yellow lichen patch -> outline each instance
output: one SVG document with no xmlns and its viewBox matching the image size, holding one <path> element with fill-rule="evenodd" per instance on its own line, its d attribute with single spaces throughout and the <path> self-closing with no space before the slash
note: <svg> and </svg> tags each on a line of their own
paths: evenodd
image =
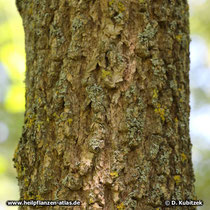
<svg viewBox="0 0 210 210">
<path fill-rule="evenodd" d="M 65 116 L 65 112 L 63 112 L 60 114 L 60 118 L 64 118 Z"/>
<path fill-rule="evenodd" d="M 38 99 L 38 103 L 41 104 L 41 100 L 42 101 L 40 97 Z"/>
<path fill-rule="evenodd" d="M 176 175 L 173 177 L 177 185 L 178 184 L 181 182 L 181 178 L 180 175 Z"/>
<path fill-rule="evenodd" d="M 36 195 L 36 200 L 43 200 L 43 199 L 40 195 Z"/>
<path fill-rule="evenodd" d="M 29 180 L 26 178 L 24 178 L 24 184 L 27 188 L 29 185 Z"/>
<path fill-rule="evenodd" d="M 14 153 L 14 159 L 16 159 L 17 158 L 18 148 L 17 146 Z"/>
<path fill-rule="evenodd" d="M 32 15 L 33 13 L 33 3 L 29 4 L 29 6 L 27 12 L 28 15 Z"/>
<path fill-rule="evenodd" d="M 174 120 L 175 124 L 175 128 L 178 129 L 178 122 L 179 122 L 176 116 Z"/>
<path fill-rule="evenodd" d="M 189 9 L 189 5 L 187 4 L 185 9 L 186 9 L 187 12 Z"/>
<path fill-rule="evenodd" d="M 24 192 L 24 198 L 25 200 L 29 197 L 28 196 L 27 192 Z"/>
<path fill-rule="evenodd" d="M 25 192 L 24 195 L 24 200 L 34 200 L 35 198 L 35 196 L 34 195 L 30 196 L 29 197 L 28 192 Z"/>
<path fill-rule="evenodd" d="M 112 74 L 111 73 L 110 71 L 107 71 L 103 69 L 102 72 L 102 77 L 103 79 Z"/>
<path fill-rule="evenodd" d="M 118 10 L 121 12 L 125 11 L 125 7 L 123 3 L 121 2 L 119 2 L 118 5 Z"/>
<path fill-rule="evenodd" d="M 60 117 L 56 114 L 58 113 L 53 113 L 53 117 L 55 117 L 57 119 Z"/>
<path fill-rule="evenodd" d="M 182 89 L 180 88 L 177 89 L 179 90 L 177 91 L 182 92 Z"/>
<path fill-rule="evenodd" d="M 115 0 L 110 0 L 109 2 L 109 6 L 112 6 L 114 4 Z"/>
<path fill-rule="evenodd" d="M 111 172 L 110 174 L 111 176 L 116 178 L 117 177 L 120 175 L 116 172 Z"/>
<path fill-rule="evenodd" d="M 160 104 L 157 104 L 157 108 L 155 108 L 155 113 L 159 114 L 163 122 L 164 120 L 165 122 L 165 109 L 163 107 L 162 108 Z"/>
<path fill-rule="evenodd" d="M 144 3 L 145 0 L 139 0 L 139 3 Z"/>
<path fill-rule="evenodd" d="M 125 209 L 125 207 L 124 203 L 120 203 L 117 207 L 117 209 L 121 210 Z"/>
<path fill-rule="evenodd" d="M 176 39 L 179 43 L 182 39 L 182 35 L 177 35 L 176 38 Z"/>
<path fill-rule="evenodd" d="M 40 131 L 41 127 L 40 123 L 39 125 L 38 123 L 37 130 Z"/>
<path fill-rule="evenodd" d="M 31 115 L 33 116 L 26 115 L 26 119 L 29 121 L 27 121 L 27 125 L 30 129 L 36 120 L 36 115 Z"/>
<path fill-rule="evenodd" d="M 29 195 L 28 200 L 35 200 L 35 196 L 33 195 L 31 196 L 30 197 Z"/>
<path fill-rule="evenodd" d="M 37 127 L 38 133 L 41 129 L 41 126 L 43 123 L 41 120 L 40 122 L 38 122 Z"/>
<path fill-rule="evenodd" d="M 154 99 L 158 98 L 158 91 L 159 90 L 155 89 L 153 91 L 153 97 Z"/>
<path fill-rule="evenodd" d="M 69 125 L 72 123 L 73 119 L 72 118 L 68 118 L 67 123 L 68 121 Z"/>
<path fill-rule="evenodd" d="M 20 164 L 16 162 L 15 165 L 16 171 L 17 169 L 18 177 L 19 177 L 23 176 L 22 169 L 21 165 Z"/>
<path fill-rule="evenodd" d="M 94 202 L 94 201 L 91 197 L 89 200 L 89 204 L 93 204 Z"/>
<path fill-rule="evenodd" d="M 34 122 L 34 120 L 33 119 L 29 119 L 28 123 L 27 124 L 29 128 L 31 128 Z"/>
<path fill-rule="evenodd" d="M 187 160 L 187 156 L 183 153 L 181 155 L 181 161 L 184 162 Z"/>
</svg>

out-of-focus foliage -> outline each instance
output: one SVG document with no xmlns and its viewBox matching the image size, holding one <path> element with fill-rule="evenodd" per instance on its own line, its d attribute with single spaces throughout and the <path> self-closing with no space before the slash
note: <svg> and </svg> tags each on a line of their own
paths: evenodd
<svg viewBox="0 0 210 210">
<path fill-rule="evenodd" d="M 210 120 L 210 53 L 210 0 L 203 0 L 199 1 L 195 0 L 190 0 L 191 5 L 190 9 L 191 13 L 191 17 L 190 21 L 192 42 L 191 45 L 191 110 L 191 136 L 193 143 L 193 159 L 195 171 L 196 179 L 196 188 L 197 198 L 204 201 L 204 206 L 199 208 L 203 210 L 210 210 L 210 202 L 209 198 L 210 192 L 210 148 L 210 138 L 209 124 Z"/>
<path fill-rule="evenodd" d="M 209 198 L 210 192 L 209 188 L 210 184 L 210 166 L 209 168 L 210 162 L 210 154 L 209 150 L 204 150 L 204 149 L 197 152 L 202 153 L 202 154 L 200 157 L 200 161 L 198 162 L 202 163 L 197 165 L 196 175 L 197 179 L 196 183 L 197 189 L 197 194 L 201 197 L 197 197 L 200 198 L 198 199 L 203 198 L 205 202 L 203 209 L 210 209 L 209 202 Z"/>
<path fill-rule="evenodd" d="M 18 191 L 18 187 L 16 177 L 16 172 L 13 166 L 12 158 L 13 158 L 14 151 L 21 134 L 21 129 L 23 122 L 23 113 L 10 113 L 6 111 L 3 107 L 4 106 L 0 106 L 0 205 L 0 209 L 3 210 L 11 208 L 10 206 L 6 208 L 5 203 L 6 200 L 13 200 L 11 199 L 18 200 L 19 198 Z M 4 135 L 6 131 L 7 133 L 8 131 L 8 135 Z M 18 208 L 13 206 L 14 210 Z M 7 137 L 6 139 L 1 137 Z M 2 139 L 5 141 L 1 141 Z"/>
<path fill-rule="evenodd" d="M 16 172 L 13 166 L 12 160 L 14 151 L 21 134 L 21 128 L 23 123 L 24 99 L 24 82 L 25 63 L 24 40 L 24 36 L 22 24 L 22 21 L 17 11 L 15 4 L 15 0 L 0 0 L 0 209 L 2 210 L 14 208 L 14 210 L 18 207 L 8 207 L 4 204 L 6 200 L 19 200 L 17 180 L 16 178 Z"/>
<path fill-rule="evenodd" d="M 24 40 L 24 34 L 21 19 L 18 14 L 15 4 L 15 0 L 0 0 L 0 29 L 1 33 L 0 38 L 0 62 L 4 67 L 7 71 L 8 75 L 9 75 L 11 88 L 9 89 L 9 93 L 6 98 L 6 100 L 4 104 L 6 109 L 11 112 L 22 112 L 24 109 L 24 85 L 23 81 L 24 79 L 25 63 Z"/>
<path fill-rule="evenodd" d="M 210 37 L 208 36 L 210 33 L 210 12 L 209 14 L 210 8 L 210 2 L 209 0 L 203 1 L 199 1 L 193 0 L 195 1 L 190 1 L 192 2 L 191 11 L 191 33 L 200 35 L 204 37 L 209 41 L 210 41 Z"/>
<path fill-rule="evenodd" d="M 191 32 L 192 34 L 196 34 L 202 36 L 207 42 L 208 47 L 210 48 L 210 8 L 210 0 L 199 0 L 201 1 L 195 0 L 190 0 L 191 4 L 191 21 L 190 19 L 191 27 Z M 210 65 L 210 51 L 209 49 L 208 62 Z"/>
</svg>

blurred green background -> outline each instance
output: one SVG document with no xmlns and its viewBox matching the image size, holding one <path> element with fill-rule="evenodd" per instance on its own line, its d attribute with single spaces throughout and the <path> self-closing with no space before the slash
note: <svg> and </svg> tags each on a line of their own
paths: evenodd
<svg viewBox="0 0 210 210">
<path fill-rule="evenodd" d="M 18 187 L 16 178 L 16 172 L 13 166 L 12 160 L 14 151 L 18 141 L 21 135 L 21 131 L 23 123 L 24 102 L 24 82 L 25 62 L 24 39 L 24 34 L 21 19 L 17 11 L 15 4 L 15 0 L 0 0 L 0 210 L 12 209 L 19 209 L 16 207 L 8 207 L 4 204 L 6 200 L 18 200 Z"/>
<path fill-rule="evenodd" d="M 25 100 L 24 97 L 24 82 L 25 62 L 24 39 L 24 34 L 21 19 L 15 6 L 15 0 L 0 0 L 0 210 L 6 210 L 10 208 L 17 209 L 17 207 L 8 207 L 4 204 L 6 200 L 18 200 L 18 187 L 16 178 L 16 172 L 12 163 L 13 154 L 20 136 L 23 123 L 23 116 Z M 191 116 L 190 120 L 191 136 L 193 144 L 193 160 L 196 179 L 196 186 L 197 198 L 203 200 L 205 205 L 197 209 L 210 210 L 210 131 L 209 127 L 210 123 L 210 11 L 210 0 L 189 0 L 191 17 L 190 21 L 191 25 L 191 43 L 190 47 L 191 53 L 191 70 L 190 74 L 191 90 Z"/>
</svg>

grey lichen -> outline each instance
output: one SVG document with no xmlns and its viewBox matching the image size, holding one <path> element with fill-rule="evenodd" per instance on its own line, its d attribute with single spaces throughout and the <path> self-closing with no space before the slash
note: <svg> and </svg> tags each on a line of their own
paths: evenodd
<svg viewBox="0 0 210 210">
<path fill-rule="evenodd" d="M 158 30 L 157 29 L 157 24 L 158 26 L 157 22 L 152 22 L 152 24 L 150 23 L 147 24 L 143 32 L 138 34 L 139 41 L 143 43 L 146 42 L 147 42 L 153 38 L 154 38 L 154 37 L 156 34 Z"/>
<path fill-rule="evenodd" d="M 125 206 L 129 207 L 127 208 L 130 209 L 136 209 L 137 205 L 137 201 L 134 199 L 132 199 L 131 197 L 129 198 L 124 202 Z"/>
<path fill-rule="evenodd" d="M 135 85 L 131 85 L 131 87 L 125 92 L 125 96 L 130 99 L 133 95 L 135 93 L 136 93 L 137 90 Z"/>
<path fill-rule="evenodd" d="M 139 173 L 139 182 L 142 183 L 147 183 L 149 175 L 149 173 L 151 169 L 151 162 L 146 161 L 144 162 L 143 163 L 141 167 L 139 166 L 137 166 L 137 169 Z"/>
<path fill-rule="evenodd" d="M 161 59 L 157 58 L 153 58 L 151 59 L 152 65 L 152 69 L 155 76 L 157 76 L 157 78 L 161 84 L 167 79 L 166 74 L 166 70 L 164 66 L 164 61 Z"/>
<path fill-rule="evenodd" d="M 150 157 L 153 159 L 155 159 L 159 151 L 159 144 L 154 142 L 155 143 L 152 143 L 150 150 Z"/>
<path fill-rule="evenodd" d="M 72 190 L 77 190 L 81 189 L 82 185 L 82 181 L 81 177 L 77 174 L 75 174 L 71 173 L 67 175 L 63 180 L 63 184 L 67 187 Z"/>
<path fill-rule="evenodd" d="M 73 19 L 72 26 L 72 31 L 75 32 L 80 28 L 84 25 L 82 24 L 84 24 L 82 19 L 77 17 Z"/>
<path fill-rule="evenodd" d="M 127 138 L 129 142 L 129 147 L 136 147 L 142 141 L 142 137 L 143 129 L 145 121 L 145 113 L 144 111 L 145 105 L 141 97 L 139 96 L 138 98 L 138 89 L 136 85 L 131 85 L 129 89 L 125 92 L 126 102 L 127 104 L 128 102 L 128 106 L 126 110 L 126 118 L 127 134 Z M 135 106 L 134 103 L 134 98 L 135 100 L 138 105 L 139 106 Z"/>
<path fill-rule="evenodd" d="M 143 119 L 140 112 L 139 114 L 137 110 L 137 117 L 133 116 L 134 109 L 132 108 L 128 108 L 126 112 L 126 118 L 127 122 L 126 122 L 128 130 L 127 137 L 129 141 L 129 145 L 130 147 L 134 147 L 138 145 L 139 145 L 140 141 L 141 143 L 142 138 L 142 134 L 144 123 L 144 117 Z"/>
<path fill-rule="evenodd" d="M 95 110 L 93 111 L 99 112 L 104 111 L 104 104 L 103 106 L 104 95 L 102 87 L 96 84 L 91 85 L 93 86 L 88 86 L 86 87 L 86 91 L 88 95 L 88 97 L 91 103 L 91 107 Z"/>
<path fill-rule="evenodd" d="M 93 86 L 88 86 L 86 89 L 86 90 L 88 94 L 88 96 L 92 102 L 96 102 L 97 101 L 97 97 L 101 96 L 102 98 L 102 94 L 103 90 L 99 85 L 95 84 L 91 85 Z"/>
<path fill-rule="evenodd" d="M 92 137 L 89 141 L 89 145 L 90 151 L 94 152 L 95 153 L 99 152 L 99 149 L 100 151 L 103 147 L 104 149 L 104 140 L 93 138 Z"/>
<path fill-rule="evenodd" d="M 114 17 L 114 18 L 117 23 L 121 23 L 122 24 L 123 23 L 123 19 L 124 15 L 123 13 L 120 13 L 115 16 Z"/>
</svg>

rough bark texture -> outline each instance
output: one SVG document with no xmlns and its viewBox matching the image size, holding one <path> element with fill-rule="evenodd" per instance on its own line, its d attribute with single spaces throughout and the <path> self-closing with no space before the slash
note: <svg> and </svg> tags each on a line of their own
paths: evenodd
<svg viewBox="0 0 210 210">
<path fill-rule="evenodd" d="M 189 38 L 188 5 L 186 0 L 108 0 L 17 0 L 17 6 L 23 20 L 27 61 L 26 84 L 26 101 L 25 122 L 21 139 L 14 156 L 15 166 L 17 170 L 21 199 L 45 199 L 78 200 L 82 201 L 82 206 L 73 209 L 135 209 L 139 210 L 164 209 L 164 200 L 176 199 L 194 199 L 194 178 L 191 159 L 191 144 L 189 134 Z M 44 207 L 41 209 L 69 209 L 69 207 Z M 176 209 L 195 209 L 192 207 L 179 207 Z M 21 209 L 31 209 L 32 207 L 21 207 Z"/>
</svg>

